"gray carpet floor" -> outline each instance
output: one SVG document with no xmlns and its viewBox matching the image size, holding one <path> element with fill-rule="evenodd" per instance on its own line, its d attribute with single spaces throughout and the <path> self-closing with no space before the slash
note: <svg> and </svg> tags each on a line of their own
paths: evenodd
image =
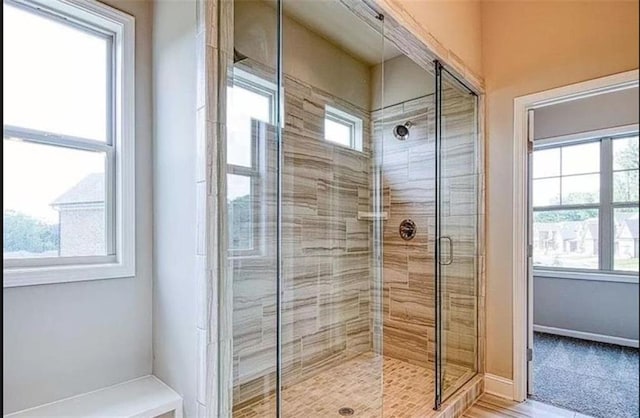
<svg viewBox="0 0 640 418">
<path fill-rule="evenodd" d="M 534 333 L 534 352 L 533 373 L 534 399 L 595 417 L 604 418 L 639 418 L 639 349 L 631 348 L 541 333 Z"/>
</svg>

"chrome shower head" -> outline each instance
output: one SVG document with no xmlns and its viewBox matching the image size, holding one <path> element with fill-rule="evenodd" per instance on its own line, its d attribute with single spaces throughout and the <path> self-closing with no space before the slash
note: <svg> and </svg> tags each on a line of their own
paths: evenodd
<svg viewBox="0 0 640 418">
<path fill-rule="evenodd" d="M 393 130 L 394 136 L 399 140 L 405 140 L 409 138 L 410 131 L 409 128 L 413 125 L 411 121 L 408 121 L 404 124 L 400 124 L 395 126 Z"/>
</svg>

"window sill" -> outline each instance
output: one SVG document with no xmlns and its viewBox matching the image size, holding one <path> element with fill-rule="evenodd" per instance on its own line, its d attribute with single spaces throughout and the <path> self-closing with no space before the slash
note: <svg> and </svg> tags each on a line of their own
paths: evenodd
<svg viewBox="0 0 640 418">
<path fill-rule="evenodd" d="M 594 272 L 570 271 L 538 269 L 533 269 L 533 276 L 536 277 L 564 279 L 577 280 L 585 280 L 605 282 L 612 282 L 638 284 L 639 282 L 639 277 L 637 273 L 627 273 L 629 274 L 622 273 L 602 272 L 598 271 Z"/>
<path fill-rule="evenodd" d="M 126 263 L 118 262 L 108 262 L 104 263 L 63 265 L 54 266 L 4 267 L 3 272 L 3 288 L 62 283 L 132 277 L 135 275 L 135 266 L 133 262 Z"/>
</svg>

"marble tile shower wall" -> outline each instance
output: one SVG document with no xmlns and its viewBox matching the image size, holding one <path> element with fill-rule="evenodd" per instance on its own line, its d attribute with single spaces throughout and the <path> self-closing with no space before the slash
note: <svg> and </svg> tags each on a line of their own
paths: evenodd
<svg viewBox="0 0 640 418">
<path fill-rule="evenodd" d="M 370 185 L 370 171 L 371 161 L 369 112 L 293 78 L 285 75 L 285 110 L 283 178 L 282 231 L 283 276 L 282 327 L 283 339 L 282 356 L 285 387 L 298 382 L 357 355 L 371 350 L 370 303 L 372 248 L 371 221 L 359 219 L 358 212 L 371 212 Z M 261 231 L 265 248 L 262 256 L 231 259 L 229 264 L 233 282 L 233 316 L 234 406 L 244 404 L 275 390 L 276 354 L 275 221 L 275 137 L 269 127 L 254 124 L 254 135 L 264 135 L 266 169 L 263 184 L 262 209 L 264 222 Z M 325 107 L 328 103 L 363 119 L 363 152 L 328 143 L 324 138 Z M 266 72 L 243 65 L 243 69 L 265 76 Z"/>
<path fill-rule="evenodd" d="M 481 175 L 476 106 L 474 97 L 456 90 L 445 88 L 443 92 L 442 127 L 444 140 L 442 144 L 442 188 L 440 209 L 441 213 L 441 235 L 452 237 L 453 243 L 452 264 L 442 268 L 442 291 L 443 355 L 446 362 L 471 370 L 479 369 L 478 350 L 478 339 L 480 335 L 478 298 L 480 291 L 481 228 L 480 223 L 482 215 L 479 187 Z"/>
<path fill-rule="evenodd" d="M 373 127 L 373 140 L 382 156 L 383 212 L 387 212 L 387 218 L 383 224 L 383 349 L 385 355 L 425 367 L 433 356 L 428 353 L 434 349 L 432 342 L 435 323 L 435 305 L 433 281 L 433 237 L 435 190 L 434 186 L 435 170 L 435 153 L 433 96 L 422 98 L 388 107 L 372 113 Z M 416 223 L 417 231 L 415 238 L 407 242 L 399 236 L 398 228 L 402 219 L 411 219 Z M 393 136 L 393 128 L 408 121 L 412 123 L 409 140 L 400 141 Z"/>
<path fill-rule="evenodd" d="M 199 302 L 201 314 L 198 323 L 198 378 L 197 417 L 217 416 L 217 411 L 226 416 L 230 413 L 231 388 L 226 385 L 232 381 L 231 359 L 232 355 L 232 313 L 218 305 L 218 300 L 232 300 L 232 289 L 225 280 L 227 263 L 219 258 L 218 232 L 223 236 L 226 231 L 218 231 L 216 226 L 225 224 L 224 212 L 216 209 L 224 205 L 225 185 L 217 179 L 225 175 L 218 172 L 225 159 L 223 142 L 226 137 L 226 85 L 233 66 L 233 1 L 198 0 L 196 41 L 197 45 L 198 91 L 197 110 L 198 166 L 199 212 L 205 212 L 198 228 L 199 244 L 197 270 L 199 274 Z M 445 48 L 429 33 L 418 26 L 413 18 L 402 8 L 385 0 L 341 0 L 363 20 L 374 19 L 370 6 L 381 8 L 385 14 L 385 33 L 415 61 L 428 66 L 437 58 L 454 66 L 460 75 L 481 91 L 484 82 L 466 68 L 457 57 Z M 480 216 L 479 259 L 480 325 L 479 330 L 480 372 L 483 368 L 482 361 L 485 343 L 484 328 L 484 221 Z M 283 349 L 290 352 L 291 370 L 302 370 L 300 351 L 302 340 L 295 340 Z M 312 279 L 320 276 L 320 264 L 310 268 L 310 286 L 327 286 L 326 282 Z M 479 172 L 483 173 L 483 141 L 481 132 L 478 153 Z M 275 340 L 274 329 L 265 328 L 261 335 L 261 341 Z M 389 317 L 389 291 L 391 283 L 387 284 L 385 292 L 385 318 Z M 484 203 L 484 183 L 481 175 L 479 181 L 479 199 Z M 367 197 L 359 195 L 359 205 L 369 206 Z M 347 328 L 354 332 L 362 322 L 354 321 Z M 275 347 L 271 347 L 272 352 L 266 351 L 270 362 L 275 356 Z M 274 389 L 273 377 L 265 383 L 265 388 Z M 390 202 L 390 195 L 388 187 L 385 194 L 386 210 Z M 372 305 L 377 296 L 369 300 L 372 313 L 377 307 Z M 302 226 L 299 222 L 290 228 L 301 230 Z M 271 276 L 267 267 L 262 273 L 264 277 Z M 247 379 L 245 389 L 251 387 L 251 381 Z M 411 271 L 416 275 L 415 259 Z M 385 333 L 394 331 L 385 326 Z M 353 221 L 349 231 L 355 231 Z M 424 264 L 417 273 L 424 272 Z M 430 264 L 425 271 L 433 271 Z M 372 21 L 372 26 L 378 26 L 377 21 Z M 481 107 L 479 120 L 483 120 Z M 365 336 L 364 331 L 355 334 Z M 361 243 L 365 236 L 360 233 Z M 404 284 L 408 289 L 408 278 Z"/>
<path fill-rule="evenodd" d="M 383 227 L 383 347 L 385 355 L 415 364 L 432 368 L 435 355 L 435 298 L 434 275 L 435 215 L 435 119 L 434 96 L 430 95 L 392 106 L 372 113 L 374 144 L 383 153 L 382 164 L 384 210 L 388 215 Z M 477 174 L 473 174 L 473 167 L 477 165 L 473 131 L 475 113 L 469 99 L 452 100 L 453 95 L 448 95 L 442 112 L 446 116 L 443 129 L 445 136 L 442 152 L 446 159 L 443 163 L 442 204 L 443 225 L 448 234 L 454 236 L 454 263 L 446 268 L 446 285 L 443 289 L 443 317 L 447 362 L 473 369 L 476 361 L 476 281 L 475 268 L 476 250 Z M 402 219 L 411 219 L 416 223 L 417 233 L 414 239 L 406 241 L 400 237 L 398 229 Z M 393 127 L 408 121 L 412 123 L 409 140 L 400 141 L 393 136 Z"/>
</svg>

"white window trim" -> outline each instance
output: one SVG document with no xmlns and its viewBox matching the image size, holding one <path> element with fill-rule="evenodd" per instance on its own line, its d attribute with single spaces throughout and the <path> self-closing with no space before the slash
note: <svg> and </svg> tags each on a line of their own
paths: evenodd
<svg viewBox="0 0 640 418">
<path fill-rule="evenodd" d="M 536 277 L 557 279 L 585 280 L 590 281 L 613 282 L 638 284 L 638 274 L 629 272 L 629 274 L 616 271 L 601 271 L 597 270 L 591 271 L 574 270 L 566 269 L 541 268 L 533 268 L 533 276 Z"/>
<path fill-rule="evenodd" d="M 13 0 L 10 2 L 31 8 L 42 9 L 75 23 L 100 29 L 113 35 L 113 53 L 114 63 L 112 96 L 114 105 L 113 147 L 115 148 L 115 189 L 112 195 L 115 200 L 114 250 L 116 255 L 91 257 L 68 257 L 33 259 L 19 259 L 3 260 L 3 287 L 10 287 L 128 277 L 135 276 L 135 75 L 135 19 L 131 16 L 94 0 Z"/>
<path fill-rule="evenodd" d="M 600 169 L 598 173 L 600 180 L 600 198 L 597 203 L 575 204 L 565 204 L 538 206 L 533 206 L 533 213 L 553 210 L 574 209 L 597 209 L 598 213 L 600 238 L 599 239 L 598 253 L 599 269 L 587 269 L 554 267 L 541 265 L 533 265 L 533 271 L 534 276 L 553 278 L 551 277 L 629 283 L 638 283 L 640 279 L 636 271 L 614 270 L 614 260 L 613 247 L 609 249 L 605 248 L 608 241 L 613 241 L 614 230 L 605 226 L 609 225 L 613 226 L 613 212 L 615 208 L 637 207 L 638 202 L 613 202 L 613 176 L 611 140 L 639 135 L 639 124 L 631 124 L 622 126 L 602 129 L 579 133 L 534 140 L 534 151 L 544 150 L 588 143 L 600 143 Z M 608 140 L 608 145 L 602 143 Z"/>
<path fill-rule="evenodd" d="M 249 177 L 251 182 L 252 214 L 254 224 L 253 237 L 253 247 L 249 249 L 233 248 L 228 249 L 229 257 L 235 259 L 260 257 L 264 256 L 266 249 L 264 225 L 266 221 L 264 210 L 266 206 L 264 188 L 267 174 L 266 161 L 267 146 L 265 142 L 265 132 L 261 131 L 252 145 L 253 150 L 252 167 L 245 167 L 227 163 L 227 174 Z M 251 73 L 238 68 L 234 68 L 233 87 L 238 87 L 269 98 L 270 106 L 269 124 L 275 125 L 277 114 L 276 102 L 277 85 Z M 256 231 L 255 225 L 259 226 Z M 262 123 L 258 123 L 259 128 Z"/>
<path fill-rule="evenodd" d="M 362 152 L 363 150 L 363 121 L 358 117 L 330 105 L 325 105 L 325 120 L 328 119 L 341 124 L 349 125 L 351 134 L 350 141 L 349 147 L 325 138 L 326 141 L 336 146 L 340 146 Z"/>
<path fill-rule="evenodd" d="M 606 137 L 612 137 L 632 135 L 638 132 L 639 128 L 639 124 L 630 124 L 628 125 L 620 126 L 577 133 L 545 138 L 535 139 L 534 142 L 536 150 L 541 150 L 547 147 L 554 148 L 560 146 L 564 146 L 588 142 Z"/>
<path fill-rule="evenodd" d="M 270 115 L 270 123 L 275 124 L 276 118 L 276 101 L 277 85 L 265 79 L 239 68 L 233 68 L 233 86 L 237 86 L 257 93 L 269 98 L 271 104 Z"/>
</svg>

